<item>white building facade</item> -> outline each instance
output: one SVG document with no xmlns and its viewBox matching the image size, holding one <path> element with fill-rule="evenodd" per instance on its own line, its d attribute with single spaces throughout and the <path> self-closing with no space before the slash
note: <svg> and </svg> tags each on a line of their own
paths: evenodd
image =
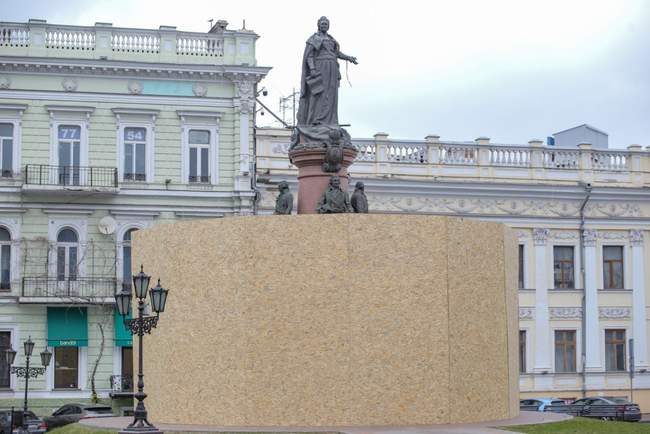
<svg viewBox="0 0 650 434">
<path fill-rule="evenodd" d="M 537 139 L 525 145 L 492 144 L 487 137 L 468 142 L 451 142 L 432 135 L 420 141 L 392 141 L 387 134 L 379 133 L 371 139 L 353 140 L 360 152 L 350 171 L 352 189 L 356 181 L 364 181 L 371 213 L 409 213 L 451 215 L 502 222 L 515 229 L 519 237 L 520 392 L 522 397 L 547 397 L 576 398 L 592 395 L 625 396 L 638 402 L 644 412 L 650 412 L 650 373 L 648 369 L 648 300 L 650 296 L 650 259 L 648 233 L 650 226 L 650 174 L 650 152 L 635 144 L 621 150 L 596 150 L 589 144 L 563 148 L 547 146 Z M 287 160 L 289 130 L 262 128 L 257 130 L 257 184 L 260 194 L 259 213 L 272 213 L 278 182 L 286 179 L 297 198 L 296 168 Z"/>
</svg>

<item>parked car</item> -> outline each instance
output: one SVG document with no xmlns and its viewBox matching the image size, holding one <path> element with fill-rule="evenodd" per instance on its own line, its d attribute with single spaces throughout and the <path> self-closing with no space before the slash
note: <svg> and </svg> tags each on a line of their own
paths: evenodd
<svg viewBox="0 0 650 434">
<path fill-rule="evenodd" d="M 43 420 L 39 418 L 31 411 L 26 411 L 25 417 L 29 434 L 44 434 L 47 430 L 47 425 Z M 0 412 L 0 434 L 8 434 L 12 433 L 11 426 L 11 409 L 2 409 Z M 16 421 L 14 421 L 14 425 L 16 425 Z M 12 431 L 16 433 L 16 430 Z"/>
<path fill-rule="evenodd" d="M 576 416 L 598 418 L 604 420 L 614 420 L 635 422 L 641 420 L 641 413 L 638 405 L 627 400 L 628 399 L 617 397 L 588 397 L 579 399 L 568 405 L 551 405 L 546 407 L 546 411 L 570 414 Z"/>
<path fill-rule="evenodd" d="M 90 418 L 115 416 L 110 406 L 96 405 L 72 404 L 66 404 L 53 412 L 52 416 L 45 417 L 45 422 L 50 429 L 77 422 L 82 419 Z"/>
<path fill-rule="evenodd" d="M 554 398 L 530 398 L 520 400 L 520 410 L 527 411 L 546 411 L 546 407 L 550 405 L 561 405 L 565 404 L 565 401 L 560 399 Z"/>
</svg>

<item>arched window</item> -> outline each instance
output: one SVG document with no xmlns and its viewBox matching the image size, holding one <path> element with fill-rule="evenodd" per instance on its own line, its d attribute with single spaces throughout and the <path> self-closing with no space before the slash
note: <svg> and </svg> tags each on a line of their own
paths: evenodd
<svg viewBox="0 0 650 434">
<path fill-rule="evenodd" d="M 76 281 L 77 276 L 78 254 L 78 237 L 76 232 L 69 228 L 64 228 L 57 234 L 57 281 Z"/>
<path fill-rule="evenodd" d="M 132 233 L 138 230 L 137 228 L 130 229 L 124 234 L 122 247 L 123 251 L 123 274 L 122 272 L 123 280 L 123 290 L 130 290 L 131 286 L 132 278 L 132 267 L 131 244 L 131 237 Z"/>
<path fill-rule="evenodd" d="M 0 229 L 0 290 L 9 290 L 11 278 L 10 274 L 11 262 L 11 237 L 9 231 L 1 226 Z"/>
</svg>

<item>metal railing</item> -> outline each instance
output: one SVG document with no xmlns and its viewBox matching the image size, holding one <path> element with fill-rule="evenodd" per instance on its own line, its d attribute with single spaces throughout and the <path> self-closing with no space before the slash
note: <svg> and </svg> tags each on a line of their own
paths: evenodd
<svg viewBox="0 0 650 434">
<path fill-rule="evenodd" d="M 56 277 L 23 277 L 22 282 L 22 297 L 55 297 L 59 298 L 63 297 L 80 298 L 113 297 L 117 290 L 118 286 L 116 278 L 106 277 L 79 277 L 60 280 Z"/>
<path fill-rule="evenodd" d="M 111 375 L 110 378 L 111 390 L 114 392 L 133 392 L 133 375 Z"/>
<path fill-rule="evenodd" d="M 118 179 L 117 168 L 111 167 L 58 166 L 29 164 L 25 168 L 24 176 L 26 185 L 50 185 L 66 187 L 82 187 L 86 188 L 93 187 L 118 188 Z"/>
</svg>

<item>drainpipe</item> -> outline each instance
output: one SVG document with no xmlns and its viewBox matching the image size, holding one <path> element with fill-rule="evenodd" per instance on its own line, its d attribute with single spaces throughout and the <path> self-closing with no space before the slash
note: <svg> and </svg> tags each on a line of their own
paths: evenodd
<svg viewBox="0 0 650 434">
<path fill-rule="evenodd" d="M 584 210 L 590 198 L 592 190 L 592 187 L 590 183 L 579 183 L 585 190 L 585 196 L 580 207 L 579 213 L 580 217 L 579 239 L 580 239 L 579 247 L 580 253 L 581 277 L 583 289 L 582 304 L 581 350 L 581 360 L 582 368 L 581 372 L 582 376 L 582 398 L 586 397 L 586 375 L 585 371 L 586 353 L 586 313 L 585 284 L 586 278 L 585 267 L 584 238 L 583 234 L 585 226 L 585 219 Z"/>
</svg>

